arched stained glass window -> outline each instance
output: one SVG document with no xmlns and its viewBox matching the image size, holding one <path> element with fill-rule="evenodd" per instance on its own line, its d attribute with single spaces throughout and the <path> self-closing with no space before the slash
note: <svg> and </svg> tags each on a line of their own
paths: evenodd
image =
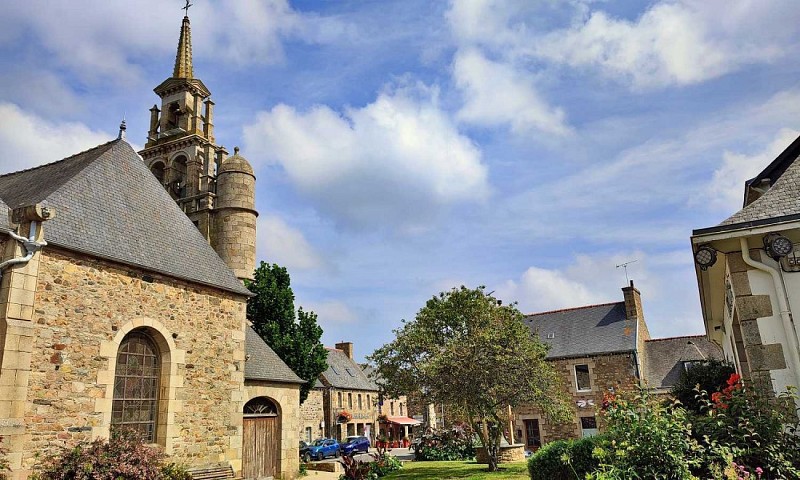
<svg viewBox="0 0 800 480">
<path fill-rule="evenodd" d="M 161 358 L 157 347 L 151 338 L 143 331 L 133 331 L 124 338 L 118 351 L 116 364 L 111 425 L 112 429 L 127 428 L 140 434 L 143 441 L 152 443 L 156 441 L 156 432 Z"/>
</svg>

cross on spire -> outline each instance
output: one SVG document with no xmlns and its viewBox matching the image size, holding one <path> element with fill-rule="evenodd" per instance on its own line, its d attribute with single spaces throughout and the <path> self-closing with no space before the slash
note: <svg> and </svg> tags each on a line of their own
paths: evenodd
<svg viewBox="0 0 800 480">
<path fill-rule="evenodd" d="M 183 7 L 181 8 L 185 10 L 185 15 L 188 16 L 188 9 L 194 5 L 190 3 L 190 0 L 186 0 L 186 5 Z"/>
</svg>

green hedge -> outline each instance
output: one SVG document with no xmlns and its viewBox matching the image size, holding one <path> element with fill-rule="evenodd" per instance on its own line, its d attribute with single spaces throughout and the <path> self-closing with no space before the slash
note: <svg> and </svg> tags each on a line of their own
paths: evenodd
<svg viewBox="0 0 800 480">
<path fill-rule="evenodd" d="M 598 466 L 598 461 L 593 458 L 592 453 L 594 448 L 601 441 L 602 437 L 596 436 L 575 440 L 566 440 L 554 441 L 546 444 L 532 455 L 528 462 L 528 470 L 532 480 L 572 480 L 585 478 L 586 473 L 594 471 Z M 569 458 L 569 462 L 564 462 L 565 458 Z"/>
</svg>

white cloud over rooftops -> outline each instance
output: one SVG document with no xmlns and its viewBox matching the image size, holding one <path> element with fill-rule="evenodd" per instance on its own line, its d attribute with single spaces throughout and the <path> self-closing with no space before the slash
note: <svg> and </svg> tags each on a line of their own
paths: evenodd
<svg viewBox="0 0 800 480">
<path fill-rule="evenodd" d="M 289 225 L 280 217 L 276 215 L 261 215 L 258 219 L 258 230 L 257 257 L 269 263 L 276 263 L 287 268 L 304 270 L 317 268 L 323 265 L 323 258 L 305 237 L 301 231 Z"/>
<path fill-rule="evenodd" d="M 54 162 L 109 141 L 117 136 L 102 132 L 96 131 L 79 122 L 54 122 L 23 110 L 13 103 L 0 103 L 0 145 L 3 145 L 3 160 L 0 164 L 0 175 Z"/>
<path fill-rule="evenodd" d="M 319 105 L 303 112 L 282 104 L 257 115 L 255 123 L 245 127 L 244 137 L 253 160 L 280 165 L 294 186 L 320 210 L 332 215 L 338 223 L 349 227 L 386 226 L 403 231 L 423 228 L 451 205 L 466 202 L 482 202 L 489 197 L 488 167 L 482 163 L 480 150 L 470 139 L 460 133 L 454 123 L 438 105 L 437 90 L 420 85 L 386 89 L 372 103 L 360 108 L 348 108 L 340 113 L 327 106 Z"/>
</svg>

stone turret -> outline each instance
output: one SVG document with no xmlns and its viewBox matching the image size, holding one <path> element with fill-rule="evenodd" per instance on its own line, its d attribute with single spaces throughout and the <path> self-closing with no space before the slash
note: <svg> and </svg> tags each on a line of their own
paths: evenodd
<svg viewBox="0 0 800 480">
<path fill-rule="evenodd" d="M 233 156 L 227 158 L 222 164 L 217 175 L 217 193 L 212 240 L 212 246 L 240 280 L 252 279 L 256 260 L 256 219 L 258 214 L 255 208 L 255 177 L 253 169 L 247 160 L 239 154 L 239 148 L 235 147 Z"/>
</svg>

